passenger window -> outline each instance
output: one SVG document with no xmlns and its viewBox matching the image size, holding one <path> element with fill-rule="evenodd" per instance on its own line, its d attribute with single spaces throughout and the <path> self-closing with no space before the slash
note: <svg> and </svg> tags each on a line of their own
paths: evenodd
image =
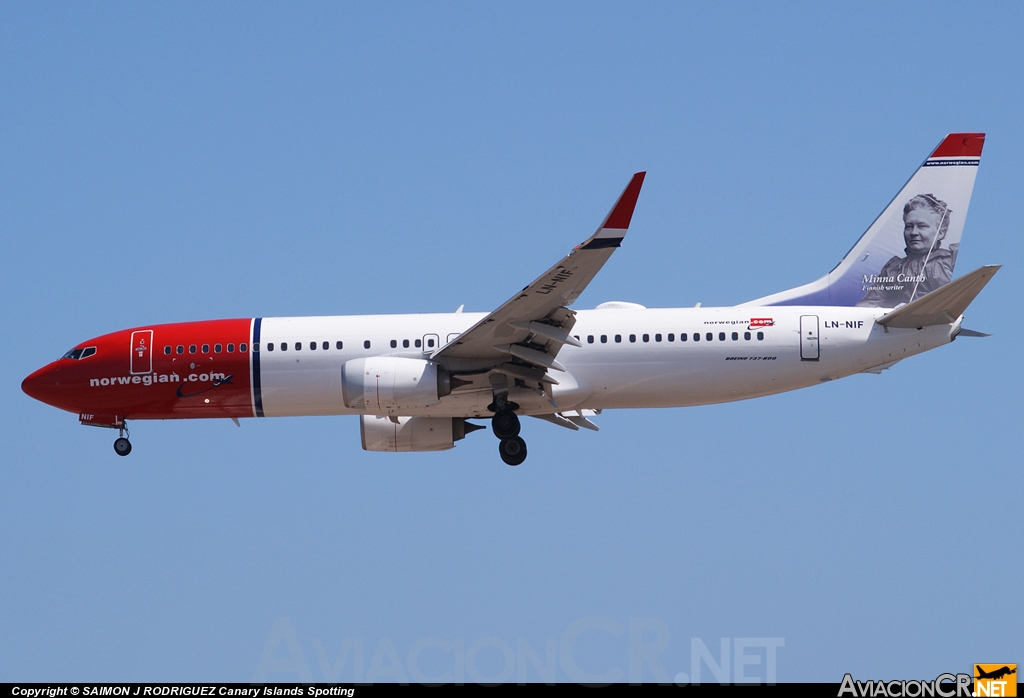
<svg viewBox="0 0 1024 698">
<path fill-rule="evenodd" d="M 617 343 L 621 343 L 622 340 L 621 335 L 617 334 L 614 337 L 615 342 Z"/>
<path fill-rule="evenodd" d="M 197 346 L 195 345 L 190 345 L 189 348 L 189 353 L 194 355 L 197 351 Z"/>
<path fill-rule="evenodd" d="M 409 348 L 410 344 L 409 340 L 408 339 L 404 339 L 402 343 L 403 348 Z"/>
<path fill-rule="evenodd" d="M 369 340 L 365 340 L 363 344 L 364 348 L 364 349 L 368 349 L 371 347 L 371 343 Z"/>
<path fill-rule="evenodd" d="M 233 353 L 234 351 L 234 344 L 230 342 L 227 346 L 227 352 L 229 353 Z"/>
<path fill-rule="evenodd" d="M 649 342 L 650 338 L 649 334 L 643 334 L 642 337 L 643 342 Z"/>
<path fill-rule="evenodd" d="M 184 346 L 182 345 L 177 345 L 176 349 L 176 353 L 179 354 L 183 354 L 184 352 Z"/>
<path fill-rule="evenodd" d="M 607 343 L 607 335 L 601 335 L 600 338 L 601 343 Z"/>
<path fill-rule="evenodd" d="M 667 336 L 667 341 L 672 342 L 674 342 L 674 333 L 669 333 Z"/>
<path fill-rule="evenodd" d="M 220 344 L 215 344 L 214 347 L 214 353 L 221 353 L 222 349 L 222 345 Z"/>
<path fill-rule="evenodd" d="M 288 346 L 287 342 L 282 342 L 280 346 L 280 350 L 282 351 L 286 351 L 288 350 Z"/>
<path fill-rule="evenodd" d="M 172 349 L 170 345 L 168 345 L 164 347 L 164 353 L 165 355 L 169 355 L 172 353 Z"/>
<path fill-rule="evenodd" d="M 343 348 L 343 342 L 341 341 L 337 341 L 336 344 L 336 349 L 338 350 L 342 350 Z"/>
<path fill-rule="evenodd" d="M 416 348 L 420 348 L 421 346 L 421 341 L 420 339 L 416 339 L 415 341 L 414 339 L 414 345 Z"/>
<path fill-rule="evenodd" d="M 708 341 L 712 341 L 713 339 L 713 333 L 709 332 L 707 334 L 706 332 L 705 339 Z"/>
<path fill-rule="evenodd" d="M 635 343 L 636 341 L 636 335 L 634 334 L 630 334 L 629 337 L 629 341 Z"/>
<path fill-rule="evenodd" d="M 739 337 L 737 332 L 733 332 L 731 335 L 731 339 L 734 341 L 738 340 L 738 336 Z"/>
<path fill-rule="evenodd" d="M 427 344 L 428 348 L 433 348 L 435 345 L 435 340 L 432 338 L 427 340 Z M 367 346 L 368 348 L 369 344 L 367 341 Z"/>
<path fill-rule="evenodd" d="M 757 334 L 757 338 L 759 341 L 764 339 L 764 333 L 760 331 Z"/>
<path fill-rule="evenodd" d="M 726 337 L 726 333 L 722 332 L 720 332 L 719 335 L 719 340 L 721 341 L 725 341 Z"/>
<path fill-rule="evenodd" d="M 698 333 L 694 333 L 693 336 L 693 341 L 697 342 L 700 341 L 700 334 Z"/>
<path fill-rule="evenodd" d="M 329 349 L 329 342 L 325 341 L 323 341 L 322 344 L 322 350 L 326 351 L 327 350 Z"/>
<path fill-rule="evenodd" d="M 587 340 L 589 344 L 593 344 L 594 342 L 594 336 L 589 334 Z"/>
<path fill-rule="evenodd" d="M 258 342 L 254 342 L 253 345 L 253 352 L 259 352 L 260 350 L 260 345 Z"/>
<path fill-rule="evenodd" d="M 84 359 L 95 354 L 97 350 L 96 351 L 96 347 L 88 347 L 83 349 L 80 358 Z"/>
<path fill-rule="evenodd" d="M 207 354 L 209 353 L 210 346 L 207 344 L 203 344 L 202 347 L 202 353 Z"/>
<path fill-rule="evenodd" d="M 298 351 L 302 349 L 302 343 L 300 342 L 295 342 L 295 350 Z"/>
<path fill-rule="evenodd" d="M 397 348 L 397 340 L 392 339 L 390 342 L 390 347 L 393 348 Z"/>
<path fill-rule="evenodd" d="M 240 343 L 239 346 L 239 352 L 244 354 L 247 350 L 247 344 L 245 343 Z"/>
<path fill-rule="evenodd" d="M 748 342 L 751 338 L 751 334 L 748 330 L 748 332 L 744 332 L 744 340 L 748 340 Z"/>
<path fill-rule="evenodd" d="M 271 342 L 267 344 L 267 351 L 272 352 L 274 351 L 274 344 L 275 343 Z"/>
<path fill-rule="evenodd" d="M 661 342 L 662 340 L 662 335 L 660 334 L 655 334 L 655 341 L 657 342 Z"/>
<path fill-rule="evenodd" d="M 689 336 L 685 333 L 680 333 L 679 338 L 681 342 L 686 342 Z"/>
</svg>

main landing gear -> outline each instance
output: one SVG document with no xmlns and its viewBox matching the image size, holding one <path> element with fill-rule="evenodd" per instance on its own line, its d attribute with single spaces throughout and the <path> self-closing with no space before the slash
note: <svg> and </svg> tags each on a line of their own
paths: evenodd
<svg viewBox="0 0 1024 698">
<path fill-rule="evenodd" d="M 496 410 L 492 420 L 492 431 L 499 440 L 499 453 L 504 463 L 511 466 L 517 466 L 525 461 L 527 454 L 527 447 L 525 442 L 519 435 L 521 426 L 519 418 L 513 409 L 518 406 L 512 403 L 505 402 Z"/>
<path fill-rule="evenodd" d="M 120 456 L 126 456 L 131 453 L 132 447 L 128 437 L 130 434 L 125 424 L 119 428 L 120 437 L 115 440 L 113 447 L 115 452 Z"/>
<path fill-rule="evenodd" d="M 504 463 L 511 466 L 517 466 L 526 460 L 527 452 L 527 447 L 525 442 L 519 435 L 508 439 L 504 439 L 499 442 L 499 453 Z"/>
</svg>

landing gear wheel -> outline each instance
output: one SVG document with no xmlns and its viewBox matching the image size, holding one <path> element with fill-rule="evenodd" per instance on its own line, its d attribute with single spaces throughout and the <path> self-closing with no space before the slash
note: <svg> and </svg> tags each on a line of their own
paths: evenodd
<svg viewBox="0 0 1024 698">
<path fill-rule="evenodd" d="M 527 449 L 525 441 L 519 435 L 511 438 L 502 440 L 499 445 L 499 453 L 504 463 L 511 466 L 517 466 L 525 461 L 527 454 Z"/>
<path fill-rule="evenodd" d="M 492 419 L 492 430 L 496 437 L 502 440 L 507 440 L 518 436 L 520 432 L 521 427 L 519 419 L 515 412 L 510 409 L 503 409 L 496 412 Z"/>
<path fill-rule="evenodd" d="M 114 451 L 120 456 L 125 456 L 129 455 L 132 449 L 130 442 L 127 438 L 121 437 L 114 441 Z"/>
</svg>

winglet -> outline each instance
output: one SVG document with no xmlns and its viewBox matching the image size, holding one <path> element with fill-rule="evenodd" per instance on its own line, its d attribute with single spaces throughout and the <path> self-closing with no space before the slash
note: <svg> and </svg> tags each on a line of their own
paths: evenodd
<svg viewBox="0 0 1024 698">
<path fill-rule="evenodd" d="M 878 319 L 877 323 L 886 327 L 912 329 L 927 326 L 954 323 L 1001 267 L 997 265 L 988 265 L 980 268 Z"/>
<path fill-rule="evenodd" d="M 628 229 L 646 173 L 647 172 L 639 172 L 634 175 L 601 227 L 603 229 L 613 229 L 624 230 Z"/>
<path fill-rule="evenodd" d="M 645 176 L 647 172 L 637 172 L 633 177 L 602 224 L 591 238 L 580 247 L 584 249 L 592 249 L 604 247 L 619 247 L 622 239 L 628 230 Z"/>
</svg>

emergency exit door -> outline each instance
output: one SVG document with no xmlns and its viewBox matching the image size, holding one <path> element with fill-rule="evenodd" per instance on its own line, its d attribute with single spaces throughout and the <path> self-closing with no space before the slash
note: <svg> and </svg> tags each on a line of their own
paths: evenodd
<svg viewBox="0 0 1024 698">
<path fill-rule="evenodd" d="M 152 372 L 152 348 L 153 330 L 133 331 L 131 338 L 131 355 L 130 370 L 131 374 L 144 374 Z"/>
<path fill-rule="evenodd" d="M 806 315 L 800 317 L 800 346 L 801 360 L 808 361 L 818 361 L 820 356 L 819 351 L 819 318 L 815 315 Z"/>
</svg>

